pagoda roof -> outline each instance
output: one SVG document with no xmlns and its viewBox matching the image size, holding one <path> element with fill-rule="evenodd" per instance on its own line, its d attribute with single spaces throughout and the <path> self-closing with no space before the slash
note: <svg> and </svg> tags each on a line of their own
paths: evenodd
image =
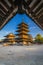
<svg viewBox="0 0 43 65">
<path fill-rule="evenodd" d="M 27 29 L 19 29 L 15 32 L 23 32 L 21 31 L 29 32 L 29 30 Z"/>
<path fill-rule="evenodd" d="M 26 38 L 17 38 L 14 40 L 21 40 L 19 41 L 23 40 L 28 41 L 30 39 Z"/>
<path fill-rule="evenodd" d="M 21 25 L 16 27 L 19 28 L 17 29 L 26 28 L 28 29 L 30 27 L 23 25 Z"/>
<path fill-rule="evenodd" d="M 14 37 L 16 36 L 12 33 L 7 34 L 9 35 L 3 36 L 6 37 Z"/>
<path fill-rule="evenodd" d="M 16 36 L 19 35 L 29 35 L 26 33 L 20 33 L 16 34 Z"/>
<path fill-rule="evenodd" d="M 32 40 L 27 39 L 21 40 L 23 39 L 17 39 L 15 40 L 21 42 L 25 41 L 26 42 L 30 42 Z"/>
<path fill-rule="evenodd" d="M 27 23 L 23 21 L 23 23 L 22 21 L 19 25 L 18 23 L 18 26 L 22 26 L 23 25 L 28 26 L 28 24 Z"/>
</svg>

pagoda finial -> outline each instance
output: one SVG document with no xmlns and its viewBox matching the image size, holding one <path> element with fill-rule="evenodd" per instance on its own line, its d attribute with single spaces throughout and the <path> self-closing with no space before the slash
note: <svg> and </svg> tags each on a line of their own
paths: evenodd
<svg viewBox="0 0 43 65">
<path fill-rule="evenodd" d="M 24 23 L 24 17 L 22 20 L 22 23 Z"/>
<path fill-rule="evenodd" d="M 24 18 L 22 20 L 24 23 Z"/>
</svg>

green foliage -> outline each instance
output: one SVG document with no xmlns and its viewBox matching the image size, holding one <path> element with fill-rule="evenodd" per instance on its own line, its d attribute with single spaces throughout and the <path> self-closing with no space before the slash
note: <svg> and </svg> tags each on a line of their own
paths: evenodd
<svg viewBox="0 0 43 65">
<path fill-rule="evenodd" d="M 42 42 L 43 44 L 43 36 L 41 40 Z"/>
<path fill-rule="evenodd" d="M 39 34 L 37 34 L 35 38 L 35 42 L 41 44 L 43 43 L 43 37 Z"/>
</svg>

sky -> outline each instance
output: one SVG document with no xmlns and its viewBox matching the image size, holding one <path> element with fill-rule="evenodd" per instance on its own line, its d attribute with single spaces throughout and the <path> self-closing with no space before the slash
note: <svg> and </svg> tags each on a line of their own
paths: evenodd
<svg viewBox="0 0 43 65">
<path fill-rule="evenodd" d="M 17 14 L 9 21 L 8 22 L 2 29 L 1 31 L 0 29 L 0 40 L 5 38 L 3 37 L 10 33 L 16 34 L 17 26 L 17 25 L 23 21 L 29 25 L 29 32 L 30 30 L 29 34 L 31 34 L 33 38 L 38 34 L 41 34 L 43 37 L 43 30 L 42 30 L 36 25 L 32 19 L 25 14 Z"/>
</svg>

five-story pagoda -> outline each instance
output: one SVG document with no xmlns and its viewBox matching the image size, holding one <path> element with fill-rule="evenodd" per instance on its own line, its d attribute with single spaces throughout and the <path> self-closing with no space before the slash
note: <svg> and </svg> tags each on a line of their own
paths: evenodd
<svg viewBox="0 0 43 65">
<path fill-rule="evenodd" d="M 15 32 L 17 32 L 16 37 L 16 41 L 18 44 L 27 45 L 29 44 L 29 37 L 28 32 L 29 32 L 28 28 L 28 24 L 24 22 L 21 22 L 20 25 L 19 23 L 17 28 L 19 29 Z"/>
</svg>

